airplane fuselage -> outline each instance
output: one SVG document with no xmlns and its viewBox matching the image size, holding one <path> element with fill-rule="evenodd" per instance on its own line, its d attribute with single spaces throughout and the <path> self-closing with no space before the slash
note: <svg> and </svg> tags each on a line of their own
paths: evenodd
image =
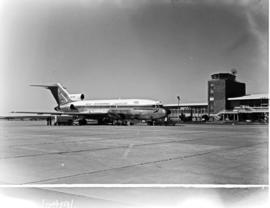
<svg viewBox="0 0 270 208">
<path fill-rule="evenodd" d="M 128 119 L 151 120 L 163 118 L 167 115 L 166 111 L 162 106 L 161 102 L 157 101 L 142 99 L 114 99 L 110 100 L 93 100 L 77 101 L 66 104 L 59 106 L 58 110 L 64 112 L 78 112 L 88 114 L 90 115 L 93 114 L 99 115 L 106 114 L 111 118 L 118 119 L 116 118 L 123 119 Z"/>
</svg>

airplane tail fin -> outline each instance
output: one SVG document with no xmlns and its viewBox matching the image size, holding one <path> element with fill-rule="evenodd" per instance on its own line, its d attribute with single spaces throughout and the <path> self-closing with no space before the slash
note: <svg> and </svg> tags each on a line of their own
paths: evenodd
<svg viewBox="0 0 270 208">
<path fill-rule="evenodd" d="M 58 105 L 61 105 L 66 104 L 72 102 L 72 99 L 71 101 L 70 96 L 66 89 L 59 83 L 52 85 L 31 85 L 29 86 L 39 87 L 43 87 L 50 90 L 54 97 Z"/>
</svg>

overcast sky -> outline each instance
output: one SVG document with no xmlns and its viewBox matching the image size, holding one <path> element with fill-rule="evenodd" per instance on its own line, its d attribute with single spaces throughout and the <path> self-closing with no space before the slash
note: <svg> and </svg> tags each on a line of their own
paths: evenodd
<svg viewBox="0 0 270 208">
<path fill-rule="evenodd" d="M 164 103 L 177 103 L 176 97 L 180 95 L 182 103 L 193 102 L 207 102 L 207 82 L 213 72 L 230 72 L 231 68 L 236 68 L 238 72 L 238 80 L 246 83 L 247 93 L 268 93 L 268 0 L 161 0 L 113 0 L 109 1 L 101 0 L 53 0 L 10 0 L 0 2 L 0 57 L 0 89 L 1 97 L 0 116 L 14 110 L 52 110 L 56 103 L 49 91 L 38 88 L 31 88 L 28 84 L 47 84 L 61 82 L 71 93 L 85 93 L 87 99 L 122 98 L 146 98 L 160 100 Z"/>
</svg>

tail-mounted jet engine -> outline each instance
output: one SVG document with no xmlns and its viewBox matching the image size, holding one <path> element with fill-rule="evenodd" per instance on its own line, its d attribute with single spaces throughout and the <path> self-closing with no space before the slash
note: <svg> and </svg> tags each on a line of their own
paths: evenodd
<svg viewBox="0 0 270 208">
<path fill-rule="evenodd" d="M 84 100 L 85 97 L 84 94 L 70 94 L 70 99 L 73 101 L 80 101 Z"/>
<path fill-rule="evenodd" d="M 55 111 L 60 111 L 61 110 L 59 106 L 57 106 L 53 109 L 55 109 Z"/>
</svg>

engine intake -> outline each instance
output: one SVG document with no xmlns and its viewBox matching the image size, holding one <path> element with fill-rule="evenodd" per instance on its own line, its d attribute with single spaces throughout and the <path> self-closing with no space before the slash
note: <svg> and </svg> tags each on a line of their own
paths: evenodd
<svg viewBox="0 0 270 208">
<path fill-rule="evenodd" d="M 80 101 L 84 100 L 85 97 L 84 94 L 70 94 L 70 99 L 73 101 Z"/>
<path fill-rule="evenodd" d="M 61 110 L 59 106 L 57 106 L 53 109 L 55 109 L 55 111 L 60 111 Z"/>
<path fill-rule="evenodd" d="M 71 111 L 72 110 L 77 110 L 77 109 L 72 103 L 70 106 Z"/>
</svg>

